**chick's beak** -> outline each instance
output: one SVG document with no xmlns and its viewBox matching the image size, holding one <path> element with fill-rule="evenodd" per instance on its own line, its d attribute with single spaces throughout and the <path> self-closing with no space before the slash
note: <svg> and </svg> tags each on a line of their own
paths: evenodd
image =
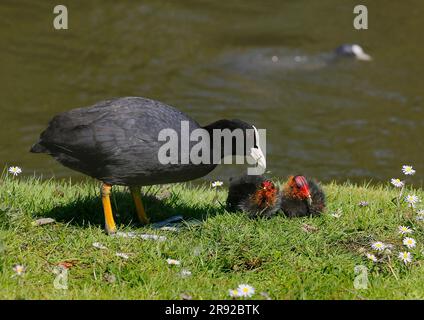
<svg viewBox="0 0 424 320">
<path fill-rule="evenodd" d="M 312 198 L 310 194 L 307 198 L 307 202 L 308 206 L 311 206 L 313 201 L 312 202 Z"/>
</svg>

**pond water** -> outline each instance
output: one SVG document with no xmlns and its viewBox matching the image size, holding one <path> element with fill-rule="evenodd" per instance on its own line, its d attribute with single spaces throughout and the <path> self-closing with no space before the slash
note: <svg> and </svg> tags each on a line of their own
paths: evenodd
<svg viewBox="0 0 424 320">
<path fill-rule="evenodd" d="M 142 96 L 156 99 L 177 107 L 203 125 L 222 118 L 240 118 L 267 130 L 267 162 L 272 175 L 285 176 L 291 173 L 304 173 L 325 181 L 386 181 L 392 177 L 401 177 L 400 168 L 402 164 L 413 164 L 418 173 L 411 179 L 417 184 L 422 184 L 424 173 L 424 99 L 424 41 L 424 2 L 420 0 L 394 1 L 360 1 L 369 9 L 369 29 L 360 31 L 353 29 L 353 8 L 358 1 L 323 0 L 319 1 L 228 1 L 100 1 L 69 1 L 69 30 L 54 30 L 52 24 L 55 1 L 1 0 L 0 5 L 0 97 L 0 165 L 20 165 L 26 174 L 81 178 L 78 174 L 61 166 L 48 156 L 28 153 L 29 149 L 52 116 L 59 112 L 119 96 Z M 333 49 L 343 43 L 359 43 L 374 59 L 369 62 L 345 60 L 335 62 L 330 58 Z M 222 166 L 205 179 L 223 179 L 246 170 L 235 166 Z"/>
</svg>

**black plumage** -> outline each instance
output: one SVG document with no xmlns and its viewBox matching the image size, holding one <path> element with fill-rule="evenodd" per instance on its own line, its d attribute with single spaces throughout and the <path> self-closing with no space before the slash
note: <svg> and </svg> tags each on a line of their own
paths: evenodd
<svg viewBox="0 0 424 320">
<path fill-rule="evenodd" d="M 62 164 L 72 169 L 83 173 L 111 185 L 133 185 L 140 186 L 188 181 L 204 176 L 215 168 L 217 164 L 180 164 L 182 163 L 163 165 L 158 160 L 158 152 L 163 143 L 158 141 L 158 135 L 161 130 L 167 128 L 175 130 L 181 140 L 181 120 L 189 123 L 190 132 L 201 127 L 198 123 L 177 109 L 157 101 L 138 97 L 126 97 L 100 102 L 88 108 L 79 108 L 65 112 L 54 117 L 49 124 L 48 128 L 41 134 L 40 139 L 32 148 L 31 152 L 40 152 L 49 154 Z M 220 120 L 204 128 L 210 131 L 217 128 L 238 128 L 247 129 L 253 126 L 239 120 Z M 196 143 L 191 140 L 190 148 Z"/>
<path fill-rule="evenodd" d="M 231 178 L 227 200 L 227 210 L 232 211 L 236 211 L 240 210 L 248 213 L 250 217 L 254 218 L 257 217 L 272 217 L 280 208 L 281 197 L 278 187 L 271 181 L 262 176 L 257 176 L 248 175 L 235 178 Z"/>
</svg>

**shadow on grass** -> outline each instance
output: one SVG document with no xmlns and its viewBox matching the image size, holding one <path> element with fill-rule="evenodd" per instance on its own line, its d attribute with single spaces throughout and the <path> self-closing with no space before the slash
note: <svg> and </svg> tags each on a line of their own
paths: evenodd
<svg viewBox="0 0 424 320">
<path fill-rule="evenodd" d="M 178 194 L 173 193 L 168 198 L 161 200 L 154 195 L 143 195 L 142 198 L 146 213 L 152 223 L 158 222 L 175 215 L 179 215 L 183 216 L 185 220 L 195 219 L 203 221 L 207 218 L 224 212 L 226 210 L 218 203 L 199 206 L 195 204 L 189 206 L 179 201 Z M 90 196 L 78 198 L 73 201 L 63 205 L 59 205 L 46 212 L 36 214 L 37 216 L 50 217 L 59 222 L 85 227 L 92 225 L 104 227 L 104 217 L 100 194 L 98 197 L 94 196 Z M 143 225 L 139 222 L 132 197 L 129 192 L 117 191 L 113 191 L 111 195 L 111 199 L 113 214 L 116 222 L 118 226 L 123 226 L 142 227 Z"/>
</svg>

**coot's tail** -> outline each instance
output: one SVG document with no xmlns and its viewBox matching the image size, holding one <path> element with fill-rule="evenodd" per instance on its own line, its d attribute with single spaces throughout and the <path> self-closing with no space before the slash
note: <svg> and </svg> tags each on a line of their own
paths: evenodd
<svg viewBox="0 0 424 320">
<path fill-rule="evenodd" d="M 47 151 L 47 149 L 43 146 L 40 144 L 40 141 L 36 143 L 31 147 L 30 152 L 33 153 L 46 153 Z"/>
</svg>

